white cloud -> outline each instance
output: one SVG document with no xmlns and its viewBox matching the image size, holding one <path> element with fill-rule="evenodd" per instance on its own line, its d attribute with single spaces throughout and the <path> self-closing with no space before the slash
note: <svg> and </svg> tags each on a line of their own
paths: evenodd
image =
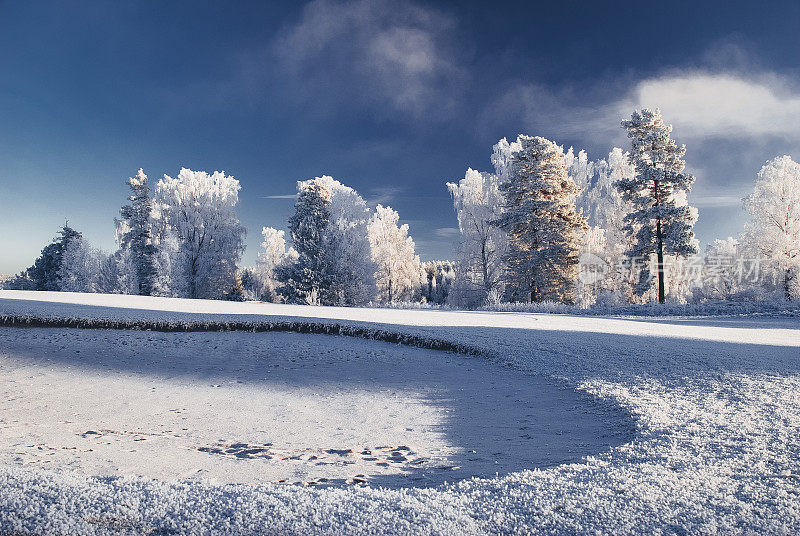
<svg viewBox="0 0 800 536">
<path fill-rule="evenodd" d="M 296 95 L 316 106 L 327 102 L 339 107 L 345 104 L 356 107 L 371 106 L 417 115 L 449 108 L 450 98 L 465 75 L 463 70 L 457 66 L 453 47 L 450 42 L 450 32 L 455 22 L 448 16 L 438 11 L 416 5 L 408 0 L 352 0 L 348 1 L 316 0 L 306 6 L 299 21 L 283 30 L 275 41 L 274 52 Z"/>
<path fill-rule="evenodd" d="M 459 236 L 460 232 L 458 228 L 450 227 L 446 227 L 442 228 L 438 228 L 433 230 L 433 235 L 441 239 L 452 239 Z"/>
<path fill-rule="evenodd" d="M 787 81 L 773 74 L 750 76 L 731 73 L 713 73 L 698 71 L 681 74 L 670 74 L 640 81 L 628 97 L 615 104 L 614 108 L 617 113 L 624 115 L 636 108 L 648 107 L 661 109 L 666 121 L 672 124 L 677 135 L 686 138 L 698 138 L 719 137 L 740 139 L 767 136 L 800 139 L 800 92 L 795 91 Z"/>
<path fill-rule="evenodd" d="M 605 139 L 609 146 L 623 142 L 625 137 L 619 123 L 635 109 L 660 108 L 665 121 L 673 126 L 676 139 L 694 142 L 715 139 L 740 140 L 774 138 L 796 141 L 800 139 L 800 92 L 789 80 L 772 73 L 750 74 L 693 70 L 674 72 L 627 83 L 630 89 L 621 92 L 620 98 L 592 106 L 586 103 L 587 93 L 565 88 L 556 90 L 535 84 L 519 84 L 509 89 L 486 110 L 485 119 L 507 121 L 516 117 L 530 133 L 558 138 L 576 138 L 593 144 Z"/>
</svg>

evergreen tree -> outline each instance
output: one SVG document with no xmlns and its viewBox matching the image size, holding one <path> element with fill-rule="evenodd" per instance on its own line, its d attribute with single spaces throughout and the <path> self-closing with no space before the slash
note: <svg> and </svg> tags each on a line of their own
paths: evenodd
<svg viewBox="0 0 800 536">
<path fill-rule="evenodd" d="M 284 284 L 279 290 L 289 292 L 284 296 L 291 301 L 303 303 L 313 302 L 328 305 L 363 305 L 371 301 L 375 296 L 374 267 L 367 232 L 369 211 L 364 200 L 355 190 L 327 175 L 304 181 L 298 181 L 298 194 L 294 217 L 289 221 L 295 248 L 285 252 L 283 232 L 265 229 L 264 255 L 261 263 L 266 277 L 271 272 L 282 274 Z M 295 252 L 299 256 L 292 263 Z M 279 263 L 285 265 L 275 268 Z M 303 272 L 303 268 L 311 271 Z"/>
<path fill-rule="evenodd" d="M 425 278 L 421 294 L 429 304 L 443 304 L 447 302 L 451 287 L 455 278 L 455 271 L 454 264 L 450 261 L 431 261 L 422 263 L 422 268 L 425 274 Z"/>
<path fill-rule="evenodd" d="M 82 238 L 82 234 L 69 227 L 68 222 L 59 230 L 59 234 L 52 243 L 45 246 L 33 265 L 26 270 L 27 277 L 33 290 L 46 291 L 61 291 L 60 271 L 65 250 L 71 240 Z"/>
<path fill-rule="evenodd" d="M 632 260 L 646 260 L 655 254 L 658 286 L 658 302 L 663 303 L 665 299 L 665 255 L 687 256 L 696 254 L 698 250 L 692 227 L 697 218 L 696 210 L 686 205 L 685 198 L 694 181 L 694 177 L 684 172 L 685 164 L 683 160 L 686 146 L 679 146 L 670 137 L 672 127 L 664 124 L 659 110 L 644 109 L 640 112 L 634 111 L 630 120 L 622 121 L 622 125 L 627 131 L 632 145 L 631 158 L 636 167 L 636 175 L 632 178 L 622 178 L 616 184 L 624 199 L 632 204 L 632 211 L 625 216 L 625 229 L 628 234 L 635 237 L 634 244 L 627 254 Z M 634 291 L 641 296 L 649 291 L 653 283 L 649 267 L 644 267 Z"/>
<path fill-rule="evenodd" d="M 328 253 L 328 235 L 326 231 L 330 221 L 330 190 L 318 181 L 307 181 L 300 186 L 294 213 L 289 220 L 290 231 L 293 243 L 298 256 L 295 261 L 278 267 L 276 271 L 277 278 L 282 284 L 278 290 L 290 303 L 330 304 L 335 302 L 335 297 L 331 291 L 332 279 L 330 260 Z"/>
<path fill-rule="evenodd" d="M 578 256 L 582 233 L 587 228 L 586 219 L 575 210 L 575 197 L 580 190 L 566 172 L 564 150 L 552 141 L 540 137 L 519 136 L 520 149 L 511 156 L 511 169 L 507 180 L 499 185 L 504 198 L 504 213 L 494 223 L 508 234 L 509 246 L 506 255 L 506 286 L 512 300 L 520 300 L 524 295 L 534 302 L 546 300 L 573 302 L 574 283 L 577 275 Z"/>
<path fill-rule="evenodd" d="M 367 234 L 367 227 L 370 216 L 370 212 L 364 200 L 356 191 L 329 176 L 323 176 L 312 179 L 330 192 L 329 221 L 325 231 L 326 237 L 326 252 L 329 258 L 328 265 L 332 279 L 331 283 L 332 305 L 364 305 L 375 299 L 375 283 L 374 278 L 375 266 L 371 258 L 371 249 Z"/>
<path fill-rule="evenodd" d="M 108 256 L 102 256 L 98 278 L 98 292 L 105 293 L 122 293 L 123 291 L 121 280 L 120 267 L 121 263 L 120 261 L 121 251 L 117 250 L 116 252 Z"/>
<path fill-rule="evenodd" d="M 36 290 L 35 282 L 30 279 L 28 270 L 26 269 L 11 277 L 4 281 L 2 285 L 2 289 L 13 290 Z"/>
<path fill-rule="evenodd" d="M 131 191 L 129 198 L 130 204 L 123 206 L 120 211 L 121 220 L 117 220 L 117 226 L 120 231 L 119 236 L 120 247 L 130 251 L 131 258 L 135 280 L 133 285 L 138 295 L 153 295 L 155 290 L 155 280 L 157 276 L 156 261 L 157 249 L 153 242 L 151 217 L 152 205 L 147 176 L 140 167 L 136 177 L 128 178 L 128 184 Z"/>
<path fill-rule="evenodd" d="M 242 302 L 246 300 L 245 292 L 245 288 L 242 279 L 241 275 L 237 272 L 234 277 L 234 282 L 233 286 L 229 292 L 225 296 L 228 301 L 233 301 Z"/>
</svg>

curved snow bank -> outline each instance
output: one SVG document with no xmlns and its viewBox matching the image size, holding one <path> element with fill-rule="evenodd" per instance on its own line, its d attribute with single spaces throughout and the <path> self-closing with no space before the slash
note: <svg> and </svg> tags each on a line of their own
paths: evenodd
<svg viewBox="0 0 800 536">
<path fill-rule="evenodd" d="M 467 345 L 429 337 L 416 336 L 399 332 L 343 324 L 300 321 L 243 321 L 209 320 L 205 321 L 137 320 L 90 318 L 63 318 L 48 316 L 22 315 L 8 315 L 0 314 L 0 327 L 43 328 L 65 328 L 148 331 L 171 333 L 215 332 L 249 332 L 254 333 L 277 332 L 290 332 L 310 334 L 338 335 L 405 345 L 415 347 L 477 356 L 485 355 L 485 351 Z"/>
<path fill-rule="evenodd" d="M 0 293 L 0 313 L 89 318 L 273 321 L 295 320 L 363 326 L 455 342 L 488 352 L 498 363 L 511 362 L 524 369 L 563 378 L 583 390 L 627 407 L 637 418 L 637 436 L 632 442 L 572 464 L 425 489 L 315 489 L 297 486 L 212 486 L 200 483 L 164 483 L 127 479 L 83 479 L 7 467 L 0 472 L 0 531 L 29 530 L 41 533 L 180 533 L 227 532 L 243 534 L 364 534 L 611 533 L 615 534 L 740 533 L 794 534 L 800 531 L 800 321 L 796 317 L 715 319 L 627 319 L 516 313 L 375 310 L 282 306 L 54 293 L 33 297 L 7 291 Z"/>
</svg>

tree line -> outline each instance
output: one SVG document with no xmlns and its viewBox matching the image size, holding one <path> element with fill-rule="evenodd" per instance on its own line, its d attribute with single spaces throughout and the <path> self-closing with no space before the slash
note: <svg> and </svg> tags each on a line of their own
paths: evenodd
<svg viewBox="0 0 800 536">
<path fill-rule="evenodd" d="M 351 306 L 378 303 L 423 302 L 470 308 L 507 302 L 559 302 L 587 306 L 653 302 L 783 298 L 800 298 L 800 166 L 786 155 L 767 162 L 759 173 L 752 194 L 743 201 L 751 217 L 739 237 L 714 241 L 701 256 L 693 230 L 699 212 L 686 202 L 695 178 L 685 171 L 685 147 L 675 142 L 659 111 L 643 109 L 621 123 L 632 143 L 628 152 L 615 147 L 605 159 L 590 161 L 584 151 L 566 150 L 550 139 L 521 135 L 511 143 L 504 138 L 493 146 L 491 173 L 469 169 L 460 181 L 447 183 L 458 222 L 459 236 L 455 261 L 420 262 L 407 225 L 399 225 L 399 214 L 387 205 L 370 208 L 358 192 L 327 175 L 298 182 L 294 211 L 288 222 L 291 244 L 288 248 L 284 231 L 264 226 L 263 239 L 256 266 L 239 268 L 246 231 L 237 218 L 239 181 L 223 172 L 207 173 L 183 168 L 175 179 L 166 175 L 151 189 L 143 169 L 128 180 L 130 195 L 115 222 L 117 250 L 109 255 L 94 248 L 67 223 L 31 267 L 6 282 L 6 288 L 76 291 Z M 747 263 L 758 262 L 758 278 Z"/>
<path fill-rule="evenodd" d="M 756 178 L 753 192 L 742 201 L 750 217 L 739 237 L 713 241 L 702 254 L 692 228 L 699 217 L 697 209 L 688 205 L 688 196 L 695 179 L 685 171 L 685 147 L 671 139 L 671 126 L 665 124 L 659 110 L 638 110 L 621 123 L 632 143 L 629 151 L 614 147 L 606 159 L 590 161 L 584 151 L 564 150 L 553 141 L 521 135 L 513 143 L 503 139 L 493 146 L 491 173 L 468 169 L 463 179 L 446 184 L 453 198 L 460 234 L 456 262 L 456 277 L 450 290 L 449 302 L 465 308 L 504 302 L 556 301 L 588 307 L 595 305 L 612 306 L 670 301 L 677 303 L 730 300 L 800 299 L 800 165 L 785 155 L 766 162 Z"/>
</svg>

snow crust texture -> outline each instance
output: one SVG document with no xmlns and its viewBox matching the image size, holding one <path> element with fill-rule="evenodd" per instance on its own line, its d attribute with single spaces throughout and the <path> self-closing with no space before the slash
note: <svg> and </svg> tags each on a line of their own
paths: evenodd
<svg viewBox="0 0 800 536">
<path fill-rule="evenodd" d="M 469 479 L 432 488 L 371 488 L 220 484 L 187 480 L 167 481 L 132 478 L 90 478 L 5 464 L 0 471 L 0 529 L 6 532 L 62 534 L 167 533 L 306 534 L 584 534 L 797 534 L 800 530 L 800 323 L 796 317 L 643 318 L 632 319 L 502 312 L 409 311 L 302 307 L 111 296 L 0 291 L 0 315 L 166 321 L 302 322 L 369 328 L 461 344 L 484 351 L 496 364 L 564 380 L 577 389 L 626 408 L 636 419 L 636 435 L 630 442 L 570 463 L 487 478 Z"/>
</svg>

